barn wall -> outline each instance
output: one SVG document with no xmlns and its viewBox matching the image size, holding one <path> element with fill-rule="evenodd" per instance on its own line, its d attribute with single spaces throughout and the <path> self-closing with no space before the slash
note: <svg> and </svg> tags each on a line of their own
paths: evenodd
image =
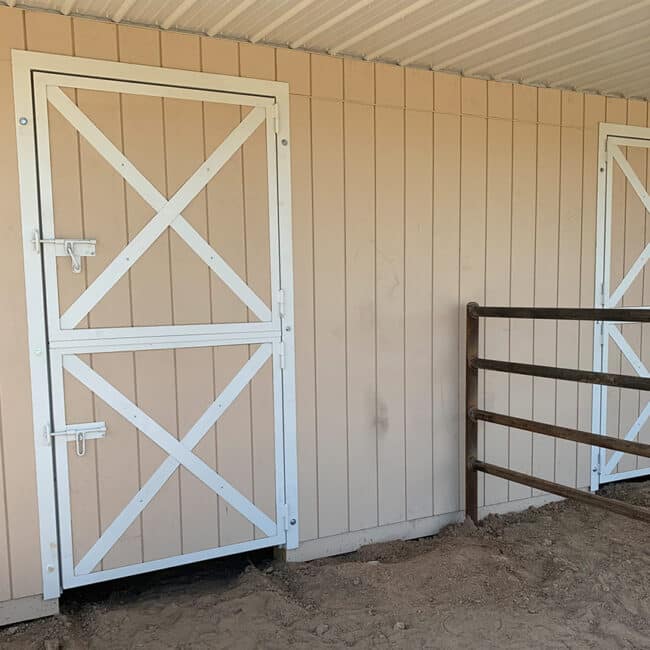
<svg viewBox="0 0 650 650">
<path fill-rule="evenodd" d="M 183 66 L 182 52 L 199 51 L 202 70 L 289 82 L 291 91 L 300 517 L 300 537 L 306 541 L 375 528 L 420 521 L 461 508 L 463 305 L 468 300 L 494 304 L 553 306 L 593 305 L 594 276 L 597 128 L 600 121 L 647 125 L 646 103 L 471 79 L 419 70 L 85 20 L 0 7 L 0 192 L 2 199 L 0 274 L 0 312 L 4 315 L 0 367 L 0 601 L 37 594 L 41 591 L 26 329 L 10 57 L 13 48 L 99 58 L 110 56 L 131 62 Z M 481 346 L 489 357 L 591 368 L 592 338 L 589 325 L 491 321 L 483 332 Z M 589 451 L 574 444 L 487 425 L 480 433 L 486 460 L 572 485 L 585 486 L 589 483 Z M 494 375 L 480 388 L 485 407 L 571 426 L 590 427 L 590 389 L 573 384 Z M 481 480 L 481 503 L 492 506 L 533 496 L 530 489 L 489 477 Z M 144 59 L 134 59 L 125 44 L 136 39 Z"/>
</svg>

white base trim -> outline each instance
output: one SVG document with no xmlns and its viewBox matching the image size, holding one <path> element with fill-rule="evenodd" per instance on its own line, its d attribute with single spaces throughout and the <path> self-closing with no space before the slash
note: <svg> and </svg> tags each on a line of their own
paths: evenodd
<svg viewBox="0 0 650 650">
<path fill-rule="evenodd" d="M 512 513 L 520 512 L 532 507 L 537 508 L 553 502 L 565 501 L 564 497 L 546 493 L 537 496 L 521 499 L 490 505 L 479 507 L 479 518 L 481 519 L 490 514 L 502 515 Z M 589 488 L 581 488 L 587 492 Z"/>
<path fill-rule="evenodd" d="M 464 510 L 450 513 L 356 531 L 301 542 L 299 548 L 286 551 L 286 562 L 301 562 L 353 552 L 366 545 L 375 543 L 418 538 L 437 534 L 448 525 L 460 523 L 464 520 Z M 565 498 L 550 494 L 542 494 L 538 496 L 486 506 L 479 508 L 479 517 L 483 518 L 490 514 L 505 514 L 524 511 L 530 507 L 540 507 L 549 503 L 563 500 Z"/>
<path fill-rule="evenodd" d="M 4 626 L 43 617 L 57 615 L 59 612 L 59 603 L 58 598 L 44 600 L 41 595 L 36 595 L 0 602 L 0 626 Z"/>
<path fill-rule="evenodd" d="M 455 512 L 445 514 L 355 531 L 313 540 L 303 541 L 297 549 L 287 550 L 286 556 L 287 562 L 300 562 L 352 552 L 365 545 L 398 540 L 405 540 L 434 535 L 450 524 L 459 523 L 463 520 L 463 512 Z"/>
</svg>

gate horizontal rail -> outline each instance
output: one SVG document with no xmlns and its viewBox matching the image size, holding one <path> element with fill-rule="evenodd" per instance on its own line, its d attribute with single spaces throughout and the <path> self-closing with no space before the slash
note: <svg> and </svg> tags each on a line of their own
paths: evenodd
<svg viewBox="0 0 650 650">
<path fill-rule="evenodd" d="M 466 484 L 466 513 L 474 522 L 478 522 L 478 471 L 601 508 L 650 523 L 650 509 L 594 494 L 478 460 L 478 422 L 483 421 L 571 441 L 650 458 L 650 445 L 611 437 L 479 409 L 478 404 L 478 369 L 595 384 L 650 391 L 650 378 L 501 361 L 479 358 L 479 318 L 484 317 L 542 319 L 607 322 L 650 322 L 650 310 L 637 309 L 541 308 L 485 307 L 471 301 L 466 308 L 466 407 L 465 434 Z"/>
</svg>

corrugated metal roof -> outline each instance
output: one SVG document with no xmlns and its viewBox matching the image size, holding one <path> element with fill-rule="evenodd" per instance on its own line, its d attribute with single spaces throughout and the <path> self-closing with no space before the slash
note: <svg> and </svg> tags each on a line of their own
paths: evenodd
<svg viewBox="0 0 650 650">
<path fill-rule="evenodd" d="M 650 97 L 650 0 L 26 0 L 17 6 L 193 32 L 334 54 L 343 54 L 366 59 L 457 72 L 466 75 L 592 91 L 629 97 Z M 16 4 L 15 0 L 8 0 L 4 4 Z"/>
</svg>

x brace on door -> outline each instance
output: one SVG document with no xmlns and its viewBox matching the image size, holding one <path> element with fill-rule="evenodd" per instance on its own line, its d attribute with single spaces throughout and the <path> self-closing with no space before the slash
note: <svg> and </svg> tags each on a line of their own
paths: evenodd
<svg viewBox="0 0 650 650">
<path fill-rule="evenodd" d="M 289 97 L 287 83 L 15 50 L 12 55 L 31 378 L 33 427 L 37 479 L 43 598 L 55 598 L 62 589 L 280 544 L 294 549 L 298 543 L 292 286 Z M 142 96 L 167 101 L 238 106 L 239 122 L 212 152 L 199 151 L 204 161 L 169 200 L 142 174 L 77 105 L 76 97 L 93 97 L 88 106 L 115 107 L 110 97 Z M 79 326 L 149 248 L 169 226 L 249 310 L 250 317 L 237 322 L 129 326 L 128 316 L 109 327 Z M 35 249 L 34 241 L 84 237 L 85 212 L 58 223 L 79 223 L 79 232 L 57 231 L 54 199 L 55 181 L 78 183 L 83 193 L 83 175 L 51 170 L 77 146 L 79 135 L 155 212 L 128 244 L 120 234 L 110 239 L 110 246 L 125 246 L 61 313 L 61 293 L 84 282 L 59 281 L 61 272 L 72 272 L 57 263 L 53 245 Z M 111 368 L 111 353 L 224 346 L 253 346 L 254 353 L 180 441 L 98 374 L 99 363 L 82 361 L 81 354 L 106 355 Z M 112 512 L 106 524 L 100 515 L 98 535 L 91 524 L 73 528 L 80 520 L 74 499 L 92 471 L 98 481 L 101 463 L 91 468 L 70 452 L 67 436 L 46 437 L 45 431 L 67 431 L 65 374 L 75 378 L 169 455 L 152 474 L 135 480 L 133 492 L 122 490 L 117 504 L 107 492 L 104 514 Z M 242 155 L 266 157 L 253 165 L 251 187 L 261 181 L 262 163 L 267 169 L 270 258 L 269 297 L 258 295 L 190 224 L 182 213 L 253 134 L 255 139 Z M 272 368 L 256 381 L 272 380 L 273 405 L 267 429 L 273 440 L 274 494 L 263 496 L 260 508 L 225 480 L 192 451 L 228 407 L 271 358 Z M 249 538 L 222 536 L 221 519 L 216 537 L 209 531 L 205 543 L 176 548 L 124 553 L 116 541 L 124 541 L 144 509 L 181 466 L 251 523 Z M 105 439 L 92 444 L 105 463 L 120 458 L 109 422 Z M 87 190 L 97 188 L 102 165 L 87 170 Z M 73 137 L 60 120 L 48 118 L 55 111 L 76 130 Z M 67 194 L 57 193 L 58 210 L 66 207 Z M 113 431 L 129 441 L 129 427 Z M 105 254 L 101 235 L 96 243 L 99 255 Z M 127 119 L 147 119 L 145 110 L 136 118 L 132 112 Z M 258 129 L 265 122 L 265 147 Z M 284 309 L 278 309 L 278 295 L 284 295 Z M 120 102 L 120 114 L 108 119 L 125 120 Z"/>
<path fill-rule="evenodd" d="M 609 144 L 608 149 L 643 204 L 646 210 L 650 213 L 650 197 L 643 184 L 636 174 L 618 146 L 614 144 Z M 643 269 L 650 256 L 650 243 L 648 243 L 641 254 L 634 262 L 617 288 L 608 299 L 605 307 L 612 308 L 616 307 L 621 300 L 623 296 Z"/>
<path fill-rule="evenodd" d="M 624 337 L 617 325 L 611 323 L 606 325 L 607 333 L 624 355 L 630 364 L 641 377 L 650 377 L 650 374 L 646 367 Z M 635 440 L 643 427 L 650 417 L 650 400 L 648 402 L 626 434 L 624 440 Z M 623 456 L 623 452 L 614 452 L 607 461 L 602 471 L 605 476 L 610 475 L 614 470 Z"/>
<path fill-rule="evenodd" d="M 263 344 L 251 357 L 183 438 L 180 442 L 76 356 L 67 354 L 63 360 L 64 368 L 166 452 L 170 455 L 152 475 L 75 567 L 75 575 L 87 574 L 92 571 L 181 464 L 213 491 L 229 503 L 269 537 L 277 533 L 277 524 L 260 510 L 216 472 L 191 452 L 269 358 L 272 352 L 272 344 Z"/>
<path fill-rule="evenodd" d="M 646 243 L 642 251 L 625 271 L 614 291 L 610 292 L 613 220 L 623 218 L 616 214 L 613 200 L 614 186 L 614 166 L 619 168 L 632 191 L 638 198 L 646 212 L 650 212 L 650 195 L 621 147 L 650 149 L 650 129 L 609 124 L 601 124 L 600 141 L 600 177 L 598 191 L 598 239 L 597 243 L 596 304 L 606 308 L 617 308 L 628 293 L 650 259 L 650 242 Z M 600 323 L 595 326 L 594 351 L 594 370 L 608 371 L 609 358 L 609 342 L 612 341 L 637 374 L 642 377 L 649 377 L 648 370 L 640 357 L 625 337 L 619 323 Z M 596 490 L 602 483 L 650 473 L 647 468 L 615 472 L 623 456 L 620 451 L 608 455 L 604 448 L 593 448 L 591 490 Z M 593 412 L 592 425 L 594 432 L 612 435 L 607 430 L 607 387 L 597 386 L 593 390 Z M 641 410 L 625 434 L 625 440 L 636 440 L 650 417 L 650 400 Z"/>
<path fill-rule="evenodd" d="M 225 261 L 182 216 L 181 212 L 209 182 L 265 119 L 265 110 L 261 107 L 254 108 L 183 185 L 171 199 L 167 200 L 107 138 L 58 87 L 49 86 L 47 90 L 48 100 L 135 190 L 146 201 L 157 211 L 156 215 L 101 273 L 60 318 L 60 328 L 73 329 L 148 249 L 167 227 L 171 226 L 177 233 L 251 310 L 262 321 L 271 321 L 271 312 L 265 304 Z"/>
</svg>

